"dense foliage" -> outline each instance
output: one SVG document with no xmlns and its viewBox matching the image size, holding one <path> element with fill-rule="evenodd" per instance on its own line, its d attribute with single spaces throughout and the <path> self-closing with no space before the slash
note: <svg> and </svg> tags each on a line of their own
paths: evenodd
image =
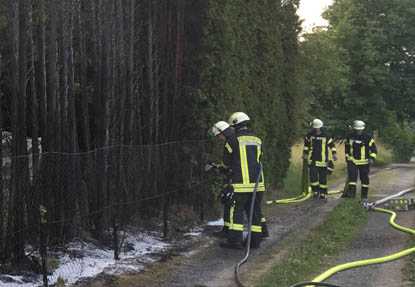
<svg viewBox="0 0 415 287">
<path fill-rule="evenodd" d="M 20 0 L 16 1 L 0 1 L 1 109 L 0 124 L 6 144 L 1 152 L 7 163 L 1 170 L 0 193 L 0 258 L 2 262 L 25 262 L 24 246 L 29 243 L 44 252 L 46 242 L 52 247 L 80 237 L 104 239 L 111 235 L 115 256 L 122 240 L 116 235 L 130 225 L 141 226 L 152 222 L 161 223 L 165 234 L 184 227 L 182 221 L 173 227 L 173 222 L 190 216 L 193 220 L 202 219 L 212 210 L 217 192 L 202 170 L 213 141 L 206 138 L 208 128 L 216 121 L 228 118 L 231 113 L 239 110 L 247 112 L 253 120 L 253 129 L 265 140 L 267 181 L 271 183 L 281 182 L 289 163 L 290 147 L 295 138 L 303 103 L 299 88 L 299 49 L 297 40 L 300 27 L 297 12 L 298 0 L 282 7 L 278 1 L 133 0 L 123 1 L 101 0 Z"/>
<path fill-rule="evenodd" d="M 265 142 L 265 171 L 268 182 L 280 183 L 286 172 L 289 162 L 291 145 L 298 135 L 297 131 L 304 106 L 299 83 L 299 50 L 297 38 L 300 31 L 300 24 L 296 11 L 299 1 L 294 1 L 289 5 L 281 7 L 279 1 L 256 1 L 247 3 L 246 1 L 218 1 L 209 1 L 208 19 L 204 36 L 204 51 L 202 79 L 202 95 L 209 118 L 208 122 L 213 122 L 218 119 L 227 119 L 233 111 L 245 111 L 252 119 L 252 127 Z"/>
<path fill-rule="evenodd" d="M 398 160 L 408 160 L 415 146 L 413 123 L 415 119 L 415 64 L 415 2 L 408 0 L 399 1 L 387 0 L 338 0 L 324 13 L 330 25 L 327 29 L 316 30 L 313 34 L 305 35 L 305 40 L 302 44 L 304 54 L 306 89 L 311 97 L 311 114 L 317 115 L 324 111 L 328 121 L 339 135 L 343 134 L 352 120 L 357 118 L 367 121 L 370 129 L 379 131 L 379 135 L 392 147 Z"/>
</svg>

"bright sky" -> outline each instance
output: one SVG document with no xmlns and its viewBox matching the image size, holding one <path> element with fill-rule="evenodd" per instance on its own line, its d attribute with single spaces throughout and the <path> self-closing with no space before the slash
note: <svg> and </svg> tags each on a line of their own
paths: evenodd
<svg viewBox="0 0 415 287">
<path fill-rule="evenodd" d="M 300 5 L 300 10 L 299 8 L 298 13 L 301 19 L 304 19 L 303 25 L 303 29 L 307 32 L 311 31 L 313 27 L 327 25 L 327 21 L 326 21 L 321 17 L 321 13 L 330 5 L 332 4 L 333 0 L 301 0 Z"/>
</svg>

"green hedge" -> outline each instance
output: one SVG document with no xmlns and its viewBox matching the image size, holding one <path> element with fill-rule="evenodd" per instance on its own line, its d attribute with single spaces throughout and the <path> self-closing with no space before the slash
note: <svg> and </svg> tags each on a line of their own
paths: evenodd
<svg viewBox="0 0 415 287">
<path fill-rule="evenodd" d="M 279 1 L 253 1 L 235 0 L 231 1 L 211 0 L 209 2 L 204 33 L 204 42 L 201 62 L 203 66 L 201 77 L 201 104 L 205 110 L 203 120 L 206 128 L 217 120 L 227 119 L 232 112 L 244 110 L 252 119 L 252 127 L 264 141 L 265 163 L 265 171 L 268 183 L 280 183 L 285 175 L 289 165 L 290 149 L 297 132 L 299 117 L 303 109 L 298 74 L 298 44 L 299 22 L 296 10 L 298 3 L 294 3 L 281 8 Z"/>
</svg>

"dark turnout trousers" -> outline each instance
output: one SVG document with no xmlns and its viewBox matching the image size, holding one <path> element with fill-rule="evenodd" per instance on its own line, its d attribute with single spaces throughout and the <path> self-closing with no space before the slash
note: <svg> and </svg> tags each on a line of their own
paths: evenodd
<svg viewBox="0 0 415 287">
<path fill-rule="evenodd" d="M 353 163 L 349 163 L 351 164 L 348 164 L 348 175 L 349 179 L 348 194 L 351 197 L 355 197 L 356 193 L 358 176 L 360 177 L 361 185 L 362 186 L 361 191 L 361 198 L 363 199 L 367 199 L 368 195 L 369 185 L 369 176 L 370 168 L 369 164 L 357 165 Z"/>
<path fill-rule="evenodd" d="M 230 210 L 230 225 L 228 231 L 228 241 L 232 243 L 237 244 L 243 243 L 243 236 L 245 217 L 249 218 L 250 211 L 252 199 L 252 193 L 234 193 L 234 203 Z M 256 196 L 255 203 L 253 213 L 253 217 L 251 229 L 251 246 L 256 248 L 259 247 L 262 234 L 261 217 L 261 213 L 260 206 L 261 196 Z"/>
<path fill-rule="evenodd" d="M 328 185 L 327 184 L 327 167 L 321 167 L 313 165 L 310 165 L 309 168 L 310 185 L 314 193 L 318 193 L 327 194 Z"/>
</svg>

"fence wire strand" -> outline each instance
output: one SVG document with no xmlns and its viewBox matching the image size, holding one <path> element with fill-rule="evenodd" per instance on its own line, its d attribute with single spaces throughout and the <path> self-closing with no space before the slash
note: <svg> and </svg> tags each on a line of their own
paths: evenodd
<svg viewBox="0 0 415 287">
<path fill-rule="evenodd" d="M 100 242 L 102 248 L 112 250 L 116 259 L 119 255 L 128 230 L 132 228 L 155 230 L 167 237 L 171 230 L 184 226 L 191 222 L 199 222 L 214 213 L 214 207 L 217 203 L 217 194 L 212 187 L 215 181 L 213 177 L 206 176 L 203 168 L 211 154 L 212 142 L 208 140 L 187 140 L 148 145 L 113 145 L 82 152 L 41 152 L 36 155 L 31 154 L 12 156 L 9 149 L 3 149 L 3 159 L 2 178 L 3 183 L 1 212 L 0 247 L 1 251 L 0 272 L 4 274 L 7 264 L 14 261 L 17 255 L 14 251 L 20 244 L 29 258 L 37 258 L 40 263 L 46 256 L 46 262 L 50 265 L 49 254 L 64 256 L 67 245 L 77 241 L 87 242 L 93 238 L 95 243 Z M 63 272 L 59 276 L 62 280 L 67 281 L 64 274 L 83 273 L 83 261 L 74 256 L 71 261 L 62 268 L 72 268 L 73 272 L 65 272 L 59 269 L 55 273 L 51 274 L 51 266 L 46 266 L 46 270 L 38 271 L 48 278 L 45 282 L 56 282 L 57 272 Z M 110 243 L 100 240 L 110 236 Z"/>
</svg>

